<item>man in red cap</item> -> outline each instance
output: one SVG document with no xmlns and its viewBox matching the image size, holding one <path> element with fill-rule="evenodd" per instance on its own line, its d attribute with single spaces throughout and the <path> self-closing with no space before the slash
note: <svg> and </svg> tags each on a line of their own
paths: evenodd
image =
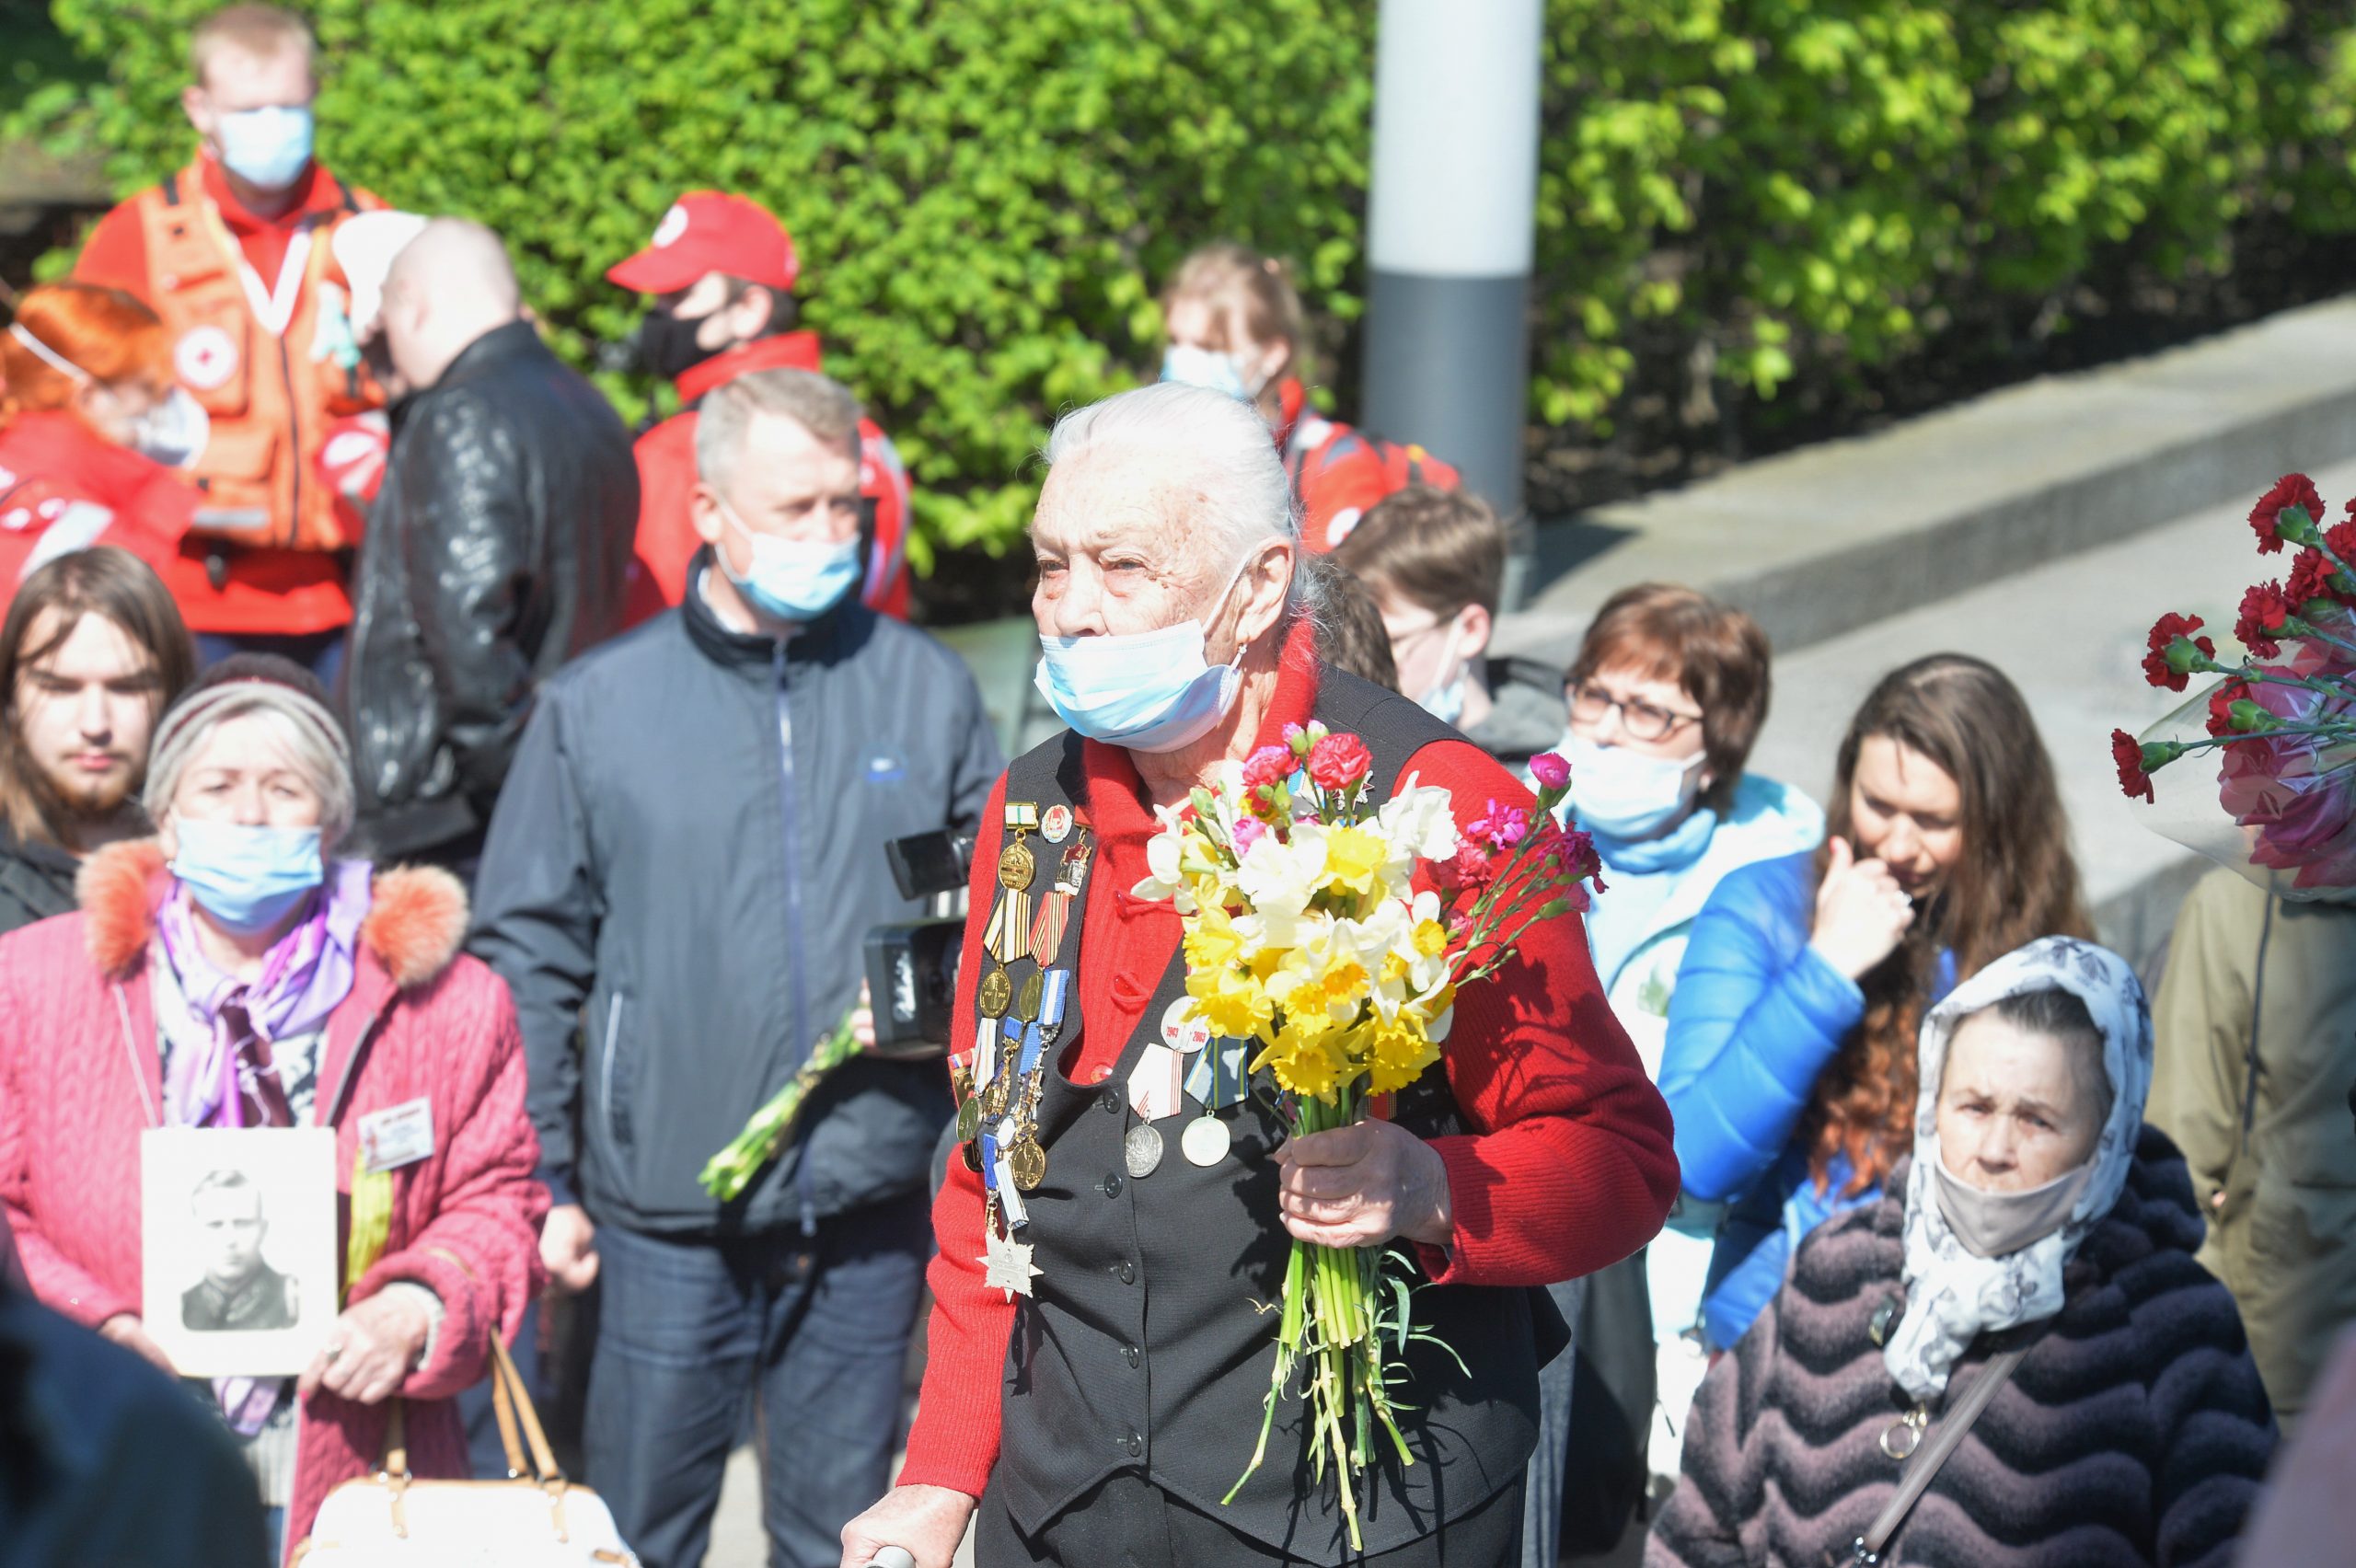
<svg viewBox="0 0 2356 1568">
<path fill-rule="evenodd" d="M 782 368 L 820 372 L 820 348 L 815 333 L 795 329 L 799 311 L 791 293 L 801 269 L 792 240 L 776 216 L 747 197 L 700 190 L 684 194 L 664 215 L 648 247 L 607 271 L 607 280 L 624 288 L 655 296 L 638 332 L 638 349 L 648 368 L 675 383 L 685 409 L 641 436 L 635 446 L 641 492 L 635 561 L 625 620 L 632 626 L 681 601 L 691 559 L 701 544 L 688 505 L 696 485 L 697 405 L 710 391 L 747 373 Z M 909 596 L 904 544 L 910 511 L 908 479 L 896 452 L 880 427 L 863 417 L 860 421 L 865 569 L 860 591 L 870 606 L 905 619 Z"/>
</svg>

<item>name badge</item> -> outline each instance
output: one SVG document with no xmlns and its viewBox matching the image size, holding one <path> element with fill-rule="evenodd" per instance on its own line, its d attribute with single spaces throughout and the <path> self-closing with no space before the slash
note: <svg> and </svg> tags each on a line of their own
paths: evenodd
<svg viewBox="0 0 2356 1568">
<path fill-rule="evenodd" d="M 365 1170 L 371 1173 L 386 1172 L 425 1159 L 434 1151 L 434 1139 L 430 1100 L 421 1098 L 360 1117 L 357 1136 Z"/>
</svg>

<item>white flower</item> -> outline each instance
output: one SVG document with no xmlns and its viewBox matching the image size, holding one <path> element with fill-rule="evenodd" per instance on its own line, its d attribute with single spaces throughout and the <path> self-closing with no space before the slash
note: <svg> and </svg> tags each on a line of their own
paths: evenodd
<svg viewBox="0 0 2356 1568">
<path fill-rule="evenodd" d="M 1295 825 L 1288 843 L 1278 841 L 1273 832 L 1256 843 L 1239 869 L 1235 882 L 1262 927 L 1265 945 L 1285 947 L 1297 945 L 1293 929 L 1326 873 L 1326 839 L 1323 828 L 1311 823 Z"/>
<path fill-rule="evenodd" d="M 1377 813 L 1377 830 L 1392 844 L 1394 855 L 1442 862 L 1457 853 L 1459 839 L 1450 796 L 1444 788 L 1416 786 L 1416 775 L 1410 774 Z M 1397 880 L 1386 868 L 1386 880 Z"/>
</svg>

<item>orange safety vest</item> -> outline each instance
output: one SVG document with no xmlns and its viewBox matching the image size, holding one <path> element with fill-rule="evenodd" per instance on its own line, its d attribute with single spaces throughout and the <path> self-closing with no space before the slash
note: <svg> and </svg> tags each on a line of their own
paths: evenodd
<svg viewBox="0 0 2356 1568">
<path fill-rule="evenodd" d="M 322 332 L 323 321 L 341 326 L 350 297 L 328 239 L 343 216 L 384 205 L 341 186 L 341 208 L 309 218 L 293 238 L 279 279 L 268 285 L 256 277 L 193 166 L 137 198 L 150 276 L 149 298 L 173 343 L 175 375 L 211 418 L 210 438 L 193 473 L 205 496 L 202 531 L 248 546 L 328 551 L 352 542 L 337 510 L 338 493 L 321 479 L 317 464 L 332 420 L 381 405 L 383 397 L 356 363 L 343 363 L 332 351 L 349 330 Z"/>
</svg>

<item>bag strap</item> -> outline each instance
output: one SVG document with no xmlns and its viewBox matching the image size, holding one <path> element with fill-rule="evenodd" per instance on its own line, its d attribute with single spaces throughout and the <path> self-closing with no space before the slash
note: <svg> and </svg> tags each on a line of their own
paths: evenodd
<svg viewBox="0 0 2356 1568">
<path fill-rule="evenodd" d="M 1942 1421 L 1927 1447 L 1919 1451 L 1908 1464 L 1899 1489 L 1866 1531 L 1854 1542 L 1854 1564 L 1874 1565 L 1913 1506 L 1998 1390 L 2007 1381 L 2030 1347 L 2023 1345 L 1997 1355 L 1986 1364 L 1980 1378 Z"/>
<path fill-rule="evenodd" d="M 494 1403 L 495 1411 L 504 1402 L 512 1401 L 512 1419 L 519 1425 L 534 1468 L 531 1473 L 543 1483 L 565 1481 L 531 1397 L 505 1343 L 495 1332 L 490 1336 L 495 1371 Z M 502 1423 L 502 1439 L 508 1435 Z M 511 1461 L 515 1455 L 511 1445 Z"/>
</svg>

